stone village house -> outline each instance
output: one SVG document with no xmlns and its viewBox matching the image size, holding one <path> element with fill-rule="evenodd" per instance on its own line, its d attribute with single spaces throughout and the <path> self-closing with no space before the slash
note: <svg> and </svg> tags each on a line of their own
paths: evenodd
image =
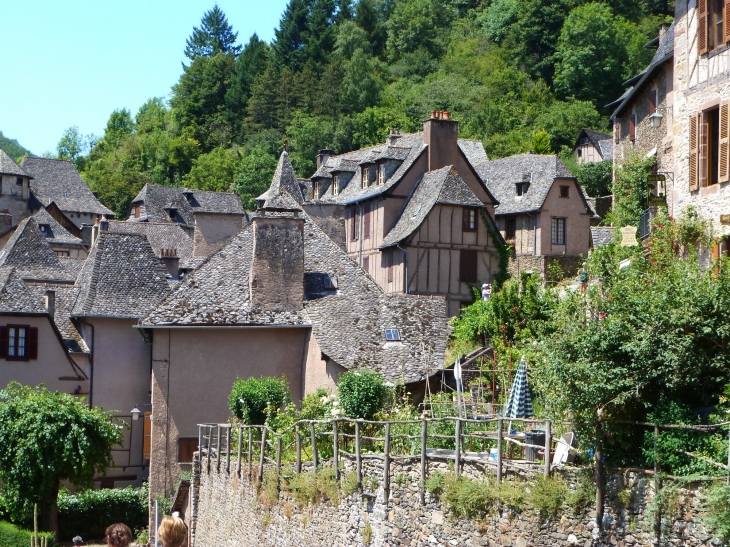
<svg viewBox="0 0 730 547">
<path fill-rule="evenodd" d="M 573 148 L 573 157 L 578 165 L 589 163 L 613 160 L 613 138 L 611 135 L 584 128 L 581 131 L 577 138 Z"/>
</svg>

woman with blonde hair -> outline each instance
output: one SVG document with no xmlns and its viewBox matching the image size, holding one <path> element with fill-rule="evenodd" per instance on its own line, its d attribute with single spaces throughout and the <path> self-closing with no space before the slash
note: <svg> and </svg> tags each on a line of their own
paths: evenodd
<svg viewBox="0 0 730 547">
<path fill-rule="evenodd" d="M 110 526 L 106 529 L 106 539 L 108 547 L 128 547 L 131 543 L 133 539 L 132 537 L 132 533 L 129 527 L 122 523 L 117 523 Z"/>
<path fill-rule="evenodd" d="M 176 516 L 166 516 L 163 519 L 158 529 L 158 535 L 157 537 L 162 547 L 181 547 L 186 543 L 187 535 L 187 528 L 182 519 Z"/>
</svg>

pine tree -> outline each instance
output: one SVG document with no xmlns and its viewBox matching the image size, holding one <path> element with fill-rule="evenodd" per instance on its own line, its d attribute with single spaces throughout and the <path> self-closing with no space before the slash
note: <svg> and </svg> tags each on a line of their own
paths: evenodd
<svg viewBox="0 0 730 547">
<path fill-rule="evenodd" d="M 211 57 L 219 53 L 232 53 L 237 56 L 241 50 L 241 46 L 235 44 L 238 35 L 229 24 L 224 13 L 216 4 L 213 9 L 206 12 L 201 20 L 201 28 L 194 27 L 193 32 L 186 42 L 185 54 L 191 61 L 200 56 Z"/>
<path fill-rule="evenodd" d="M 230 116 L 234 134 L 241 136 L 241 125 L 245 117 L 247 104 L 252 92 L 252 87 L 256 77 L 266 71 L 269 61 L 270 46 L 254 33 L 235 62 L 230 87 L 226 96 L 226 105 Z"/>
</svg>

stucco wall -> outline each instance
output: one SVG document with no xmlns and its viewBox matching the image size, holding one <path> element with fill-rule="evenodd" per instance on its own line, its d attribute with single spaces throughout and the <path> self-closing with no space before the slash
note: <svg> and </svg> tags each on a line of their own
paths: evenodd
<svg viewBox="0 0 730 547">
<path fill-rule="evenodd" d="M 331 392 L 336 391 L 336 384 L 340 374 L 347 369 L 329 359 L 324 358 L 316 338 L 312 332 L 308 331 L 306 338 L 306 360 L 304 370 L 303 395 L 315 392 L 318 388 L 323 388 Z"/>
<path fill-rule="evenodd" d="M 0 212 L 6 212 L 12 214 L 12 225 L 16 225 L 22 220 L 31 214 L 28 208 L 28 202 L 29 192 L 28 179 L 24 177 L 22 186 L 17 186 L 16 181 L 17 177 L 8 175 L 0 175 Z"/>
<path fill-rule="evenodd" d="M 228 214 L 194 213 L 194 257 L 205 257 L 209 256 L 226 244 L 230 239 L 241 231 L 243 216 L 238 214 Z"/>
<path fill-rule="evenodd" d="M 576 182 L 572 179 L 563 179 L 557 178 L 550 189 L 540 212 L 540 238 L 538 254 L 548 256 L 563 255 L 567 256 L 588 255 L 590 235 L 590 220 L 591 216 L 587 211 Z M 551 235 L 551 218 L 566 218 L 565 245 L 553 245 Z M 560 186 L 569 186 L 569 198 L 560 198 Z"/>
</svg>

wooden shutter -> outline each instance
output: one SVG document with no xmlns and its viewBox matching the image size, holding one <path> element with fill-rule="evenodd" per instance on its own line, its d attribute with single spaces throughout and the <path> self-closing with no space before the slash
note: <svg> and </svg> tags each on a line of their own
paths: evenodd
<svg viewBox="0 0 730 547">
<path fill-rule="evenodd" d="M 395 251 L 391 249 L 390 251 L 387 251 L 387 282 L 393 282 L 393 271 L 394 253 Z"/>
<path fill-rule="evenodd" d="M 145 412 L 143 416 L 143 459 L 148 460 L 150 459 L 151 447 L 151 412 Z"/>
<path fill-rule="evenodd" d="M 701 114 L 699 126 L 699 139 L 698 162 L 699 184 L 700 187 L 706 187 L 708 178 L 708 124 L 705 116 Z"/>
<path fill-rule="evenodd" d="M 351 241 L 358 241 L 358 214 L 356 209 L 353 209 L 351 219 Z"/>
<path fill-rule="evenodd" d="M 698 14 L 698 37 L 699 55 L 707 53 L 708 49 L 707 39 L 708 35 L 707 20 L 707 0 L 698 0 L 697 6 Z"/>
<path fill-rule="evenodd" d="M 724 42 L 730 42 L 730 20 L 727 18 L 730 17 L 730 1 L 726 0 L 723 9 L 724 13 L 723 14 L 723 34 Z"/>
<path fill-rule="evenodd" d="M 468 282 L 472 283 L 476 282 L 477 276 L 477 251 L 472 251 L 462 250 L 460 253 L 460 280 L 463 282 Z"/>
<path fill-rule="evenodd" d="M 689 141 L 689 187 L 690 191 L 698 190 L 699 186 L 699 114 L 694 114 L 690 116 Z"/>
<path fill-rule="evenodd" d="M 9 342 L 9 330 L 7 326 L 0 326 L 0 358 L 5 358 L 7 357 Z"/>
<path fill-rule="evenodd" d="M 650 115 L 656 113 L 657 107 L 657 97 L 658 93 L 656 89 L 654 89 L 649 92 L 649 113 Z"/>
<path fill-rule="evenodd" d="M 371 203 L 366 203 L 363 207 L 364 212 L 363 225 L 363 239 L 370 239 L 371 215 Z"/>
<path fill-rule="evenodd" d="M 632 113 L 629 118 L 629 140 L 631 141 L 635 141 L 636 119 L 636 114 Z"/>
<path fill-rule="evenodd" d="M 196 450 L 198 450 L 198 437 L 192 437 L 188 438 L 178 438 L 178 462 L 183 463 L 188 463 L 193 461 L 193 455 Z"/>
<path fill-rule="evenodd" d="M 620 116 L 615 118 L 614 127 L 614 141 L 615 145 L 620 143 L 621 131 L 621 120 Z"/>
<path fill-rule="evenodd" d="M 29 327 L 27 331 L 26 342 L 26 355 L 30 360 L 34 360 L 38 358 L 38 327 Z"/>
<path fill-rule="evenodd" d="M 718 171 L 719 182 L 725 182 L 730 180 L 730 102 L 724 102 L 720 104 L 719 113 L 719 126 Z"/>
</svg>

